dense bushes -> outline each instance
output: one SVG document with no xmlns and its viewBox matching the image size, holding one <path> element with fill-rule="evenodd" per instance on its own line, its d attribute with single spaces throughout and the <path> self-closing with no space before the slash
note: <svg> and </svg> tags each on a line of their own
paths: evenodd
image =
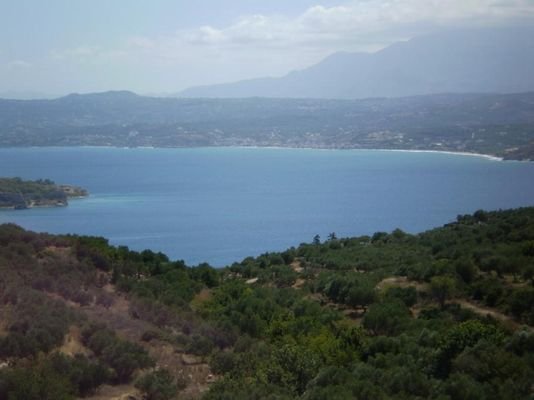
<svg viewBox="0 0 534 400">
<path fill-rule="evenodd" d="M 295 277 L 306 280 L 299 290 L 285 291 L 286 283 L 278 279 L 278 271 L 288 265 L 270 254 L 248 259 L 229 268 L 221 286 L 214 291 L 212 300 L 204 305 L 204 316 L 236 326 L 248 339 L 238 339 L 233 348 L 215 352 L 211 359 L 212 369 L 225 377 L 212 387 L 206 399 L 244 398 L 361 399 L 416 398 L 442 399 L 451 398 L 527 398 L 532 393 L 529 384 L 534 370 L 531 345 L 534 336 L 528 330 L 513 336 L 490 319 L 484 319 L 454 303 L 456 298 L 465 298 L 495 307 L 523 322 L 531 323 L 532 291 L 528 266 L 533 263 L 530 244 L 534 236 L 534 209 L 523 209 L 503 212 L 478 212 L 473 216 L 460 216 L 455 224 L 414 236 L 398 231 L 351 239 L 330 239 L 322 244 L 319 239 L 291 251 L 291 262 L 302 270 Z M 363 316 L 361 329 L 349 340 L 336 328 L 345 318 L 329 309 L 341 305 L 343 310 L 355 306 Z M 302 299 L 309 296 L 322 305 L 316 313 L 298 312 Z M 385 285 L 379 290 L 378 282 L 393 274 L 403 275 L 407 286 Z M 301 363 L 291 358 L 294 348 L 312 364 Z M 245 285 L 239 278 L 259 278 L 256 283 Z M 280 348 L 288 359 L 279 360 Z M 288 372 L 284 365 L 292 365 Z M 337 316 L 329 320 L 326 315 Z M 311 321 L 323 321 L 317 325 Z M 409 309 L 419 308 L 416 313 Z"/>
<path fill-rule="evenodd" d="M 158 370 L 153 372 L 152 372 L 145 375 L 136 382 L 135 385 L 144 395 L 144 400 L 169 400 L 174 398 L 179 388 L 172 376 L 171 376 L 167 370 Z"/>
<path fill-rule="evenodd" d="M 375 287 L 377 281 L 370 276 L 352 272 L 334 273 L 322 272 L 316 281 L 315 290 L 325 295 L 331 300 L 337 303 L 344 304 L 353 307 L 361 307 L 365 308 L 370 304 L 374 302 L 376 298 Z"/>
<path fill-rule="evenodd" d="M 82 337 L 84 345 L 91 349 L 99 360 L 110 368 L 114 374 L 113 378 L 119 383 L 123 383 L 129 381 L 133 373 L 138 369 L 149 367 L 154 365 L 153 361 L 148 355 L 145 349 L 138 345 L 118 338 L 114 332 L 101 325 L 92 324 L 85 327 L 82 333 Z"/>
<path fill-rule="evenodd" d="M 20 358 L 36 355 L 40 352 L 48 352 L 61 344 L 70 324 L 77 319 L 75 314 L 66 307 L 62 302 L 49 300 L 38 292 L 30 291 L 18 293 L 17 298 L 12 306 L 12 317 L 7 327 L 7 335 L 0 338 L 0 359 L 8 357 Z"/>
<path fill-rule="evenodd" d="M 165 341 L 177 351 L 192 353 L 209 362 L 213 372 L 219 376 L 204 398 L 211 399 L 353 399 L 426 398 L 430 399 L 467 398 L 525 399 L 532 395 L 534 338 L 530 328 L 513 332 L 519 324 L 533 324 L 534 296 L 533 278 L 534 208 L 497 212 L 478 212 L 471 216 L 459 216 L 455 223 L 414 236 L 401 231 L 347 239 L 331 236 L 325 243 L 318 240 L 283 252 L 250 257 L 221 271 L 204 264 L 192 268 L 152 251 L 134 252 L 124 247 L 111 247 L 104 238 L 62 237 L 35 234 L 11 225 L 0 226 L 0 298 L 3 312 L 8 321 L 0 341 L 0 357 L 16 360 L 13 366 L 0 370 L 0 399 L 47 398 L 49 392 L 61 400 L 89 394 L 102 382 L 127 383 L 139 370 L 155 365 L 143 347 L 126 341 L 104 326 L 84 322 L 60 302 L 49 299 L 58 296 L 82 304 L 112 307 L 114 296 L 99 288 L 110 282 L 130 301 L 129 316 L 153 324 L 138 334 L 146 347 Z M 144 373 L 136 385 L 148 399 L 169 399 L 181 385 L 166 371 L 157 368 Z M 92 355 L 72 357 L 53 355 L 71 324 L 85 325 L 81 339 Z M 503 328 L 495 319 L 475 313 L 477 303 L 515 319 Z M 25 388 L 19 387 L 23 381 L 31 382 Z M 461 307 L 467 300 L 471 309 Z"/>
<path fill-rule="evenodd" d="M 86 396 L 92 394 L 98 386 L 107 381 L 109 377 L 109 370 L 100 364 L 88 360 L 85 356 L 79 355 L 73 358 L 58 353 L 54 353 L 47 357 L 40 357 L 30 362 L 24 363 L 14 368 L 8 368 L 0 370 L 0 399 L 13 400 L 57 400 L 69 400 L 79 396 Z"/>
</svg>

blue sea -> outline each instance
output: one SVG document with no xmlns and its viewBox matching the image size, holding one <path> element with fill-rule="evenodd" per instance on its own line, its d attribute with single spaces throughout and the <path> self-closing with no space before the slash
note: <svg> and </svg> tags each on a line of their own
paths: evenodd
<svg viewBox="0 0 534 400">
<path fill-rule="evenodd" d="M 311 240 L 318 233 L 324 240 L 331 231 L 339 237 L 371 234 L 377 231 L 390 231 L 396 228 L 415 233 L 453 221 L 458 214 L 472 213 L 478 209 L 490 210 L 534 205 L 534 163 L 497 161 L 480 157 L 439 153 L 427 153 L 362 150 L 323 150 L 255 148 L 134 149 L 79 147 L 75 148 L 24 148 L 0 149 L 0 176 L 18 176 L 26 179 L 49 178 L 57 182 L 82 186 L 91 192 L 90 198 L 70 201 L 69 207 L 0 211 L 0 223 L 13 222 L 31 230 L 55 233 L 72 233 L 105 236 L 114 245 L 126 245 L 135 250 L 150 249 L 163 252 L 173 259 L 184 259 L 190 266 L 205 261 L 220 267 L 253 255 L 285 249 Z"/>
</svg>

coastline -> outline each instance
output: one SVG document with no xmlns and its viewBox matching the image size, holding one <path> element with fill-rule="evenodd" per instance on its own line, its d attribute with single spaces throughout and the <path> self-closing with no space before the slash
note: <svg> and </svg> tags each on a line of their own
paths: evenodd
<svg viewBox="0 0 534 400">
<path fill-rule="evenodd" d="M 249 148 L 262 149 L 278 149 L 280 150 L 287 149 L 320 150 L 325 151 L 372 151 L 395 152 L 418 153 L 428 153 L 445 154 L 476 157 L 483 158 L 493 161 L 522 161 L 520 160 L 505 160 L 504 158 L 488 154 L 468 152 L 459 152 L 447 150 L 435 150 L 413 149 L 397 149 L 375 148 L 329 148 L 313 147 L 267 146 L 205 146 L 205 148 L 241 148 L 245 149 Z"/>
<path fill-rule="evenodd" d="M 20 209 L 15 206 L 0 206 L 0 211 L 7 210 L 18 210 L 16 211 L 24 210 L 40 208 L 61 208 L 66 207 L 70 204 L 67 202 L 68 203 L 57 202 L 59 203 L 41 204 L 30 204 L 28 205 L 24 208 L 20 208 Z M 85 196 L 78 196 L 68 197 L 68 200 L 75 200 L 73 201 L 84 199 L 89 197 L 89 195 Z"/>
<path fill-rule="evenodd" d="M 18 208 L 15 206 L 2 206 L 1 205 L 0 210 L 16 210 L 16 211 L 32 209 L 39 208 L 59 208 L 66 207 L 69 205 L 67 204 L 41 204 L 39 205 L 28 205 L 24 208 Z"/>
<path fill-rule="evenodd" d="M 419 153 L 431 153 L 457 155 L 484 158 L 493 161 L 506 161 L 531 162 L 531 160 L 511 159 L 505 159 L 501 157 L 489 154 L 461 151 L 425 149 L 401 149 L 375 148 L 323 147 L 297 146 L 280 146 L 242 145 L 198 146 L 188 146 L 184 147 L 178 146 L 123 146 L 101 145 L 82 145 L 78 146 L 34 146 L 0 147 L 0 150 L 17 149 L 38 149 L 45 148 L 56 149 L 77 148 L 100 149 L 117 149 L 132 150 L 136 149 L 145 150 L 170 149 L 210 149 L 225 148 L 248 149 L 266 149 L 289 150 L 293 150 L 297 149 L 308 150 L 335 151 L 373 151 L 396 152 Z"/>
<path fill-rule="evenodd" d="M 480 153 L 464 152 L 460 152 L 441 150 L 420 150 L 416 149 L 412 150 L 396 149 L 367 149 L 373 151 L 384 151 L 399 152 L 422 153 L 436 153 L 456 155 L 476 157 L 479 157 L 494 161 L 505 161 L 503 157 L 500 157 L 492 155 Z"/>
</svg>

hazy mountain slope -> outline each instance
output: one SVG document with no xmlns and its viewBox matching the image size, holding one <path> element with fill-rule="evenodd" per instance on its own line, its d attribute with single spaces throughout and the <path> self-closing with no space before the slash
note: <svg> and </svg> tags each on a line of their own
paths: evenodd
<svg viewBox="0 0 534 400">
<path fill-rule="evenodd" d="M 415 38 L 409 41 L 394 44 L 376 53 L 338 53 L 309 68 L 291 73 L 281 78 L 262 78 L 226 84 L 190 88 L 180 93 L 181 97 L 280 97 L 345 98 L 392 97 L 451 92 L 463 93 L 476 92 L 493 92 L 510 93 L 534 89 L 534 40 L 534 28 L 528 27 L 503 28 L 451 31 Z"/>
</svg>

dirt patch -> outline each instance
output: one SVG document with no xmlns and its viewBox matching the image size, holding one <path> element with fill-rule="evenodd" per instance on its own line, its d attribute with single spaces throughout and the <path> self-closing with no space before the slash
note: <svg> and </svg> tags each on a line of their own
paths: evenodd
<svg viewBox="0 0 534 400">
<path fill-rule="evenodd" d="M 344 315 L 354 323 L 359 326 L 362 324 L 362 321 L 366 311 L 364 308 L 348 308 L 348 307 L 341 310 Z"/>
<path fill-rule="evenodd" d="M 155 339 L 148 342 L 140 340 L 143 333 L 149 331 L 160 330 L 149 322 L 133 317 L 130 312 L 130 302 L 126 297 L 116 293 L 112 285 L 107 285 L 102 289 L 113 298 L 112 305 L 107 308 L 101 305 L 95 304 L 79 308 L 93 321 L 104 323 L 121 337 L 128 340 L 139 344 L 144 347 L 152 358 L 156 361 L 157 367 L 167 369 L 176 379 L 187 382 L 186 388 L 180 392 L 179 399 L 198 399 L 209 387 L 212 375 L 208 365 L 204 360 L 198 358 L 194 364 L 185 363 L 183 357 L 184 353 L 170 343 L 165 341 Z M 199 294 L 199 301 L 206 301 L 212 295 L 207 291 Z M 103 393 L 100 398 L 91 399 L 96 400 L 127 399 L 127 397 L 105 397 Z M 118 396 L 127 396 L 132 394 L 125 392 Z M 190 358 L 195 356 L 186 355 Z"/>
<path fill-rule="evenodd" d="M 428 284 L 414 281 L 408 280 L 408 278 L 403 276 L 396 276 L 390 277 L 384 279 L 376 285 L 376 289 L 381 291 L 386 289 L 390 287 L 400 287 L 405 288 L 410 287 L 414 287 L 417 291 L 424 292 L 428 291 Z"/>
<path fill-rule="evenodd" d="M 351 307 L 347 305 L 335 303 L 331 301 L 325 296 L 319 293 L 311 293 L 307 295 L 306 294 L 305 298 L 317 302 L 324 307 L 328 307 L 332 309 L 340 312 L 348 318 L 349 320 L 358 325 L 360 325 L 363 318 L 367 310 L 363 307 Z"/>
<path fill-rule="evenodd" d="M 212 292 L 210 289 L 204 288 L 197 294 L 195 296 L 191 302 L 190 304 L 192 309 L 195 310 L 199 310 L 202 306 L 205 303 L 210 300 L 211 300 L 212 296 Z"/>
<path fill-rule="evenodd" d="M 297 278 L 295 282 L 292 286 L 292 288 L 296 289 L 300 289 L 301 288 L 305 285 L 306 281 L 305 279 L 301 278 Z"/>
<path fill-rule="evenodd" d="M 97 389 L 96 393 L 92 396 L 82 398 L 85 400 L 131 400 L 135 399 L 138 400 L 142 399 L 140 392 L 132 385 L 119 385 L 115 386 L 107 385 L 102 385 Z"/>
<path fill-rule="evenodd" d="M 67 263 L 69 262 L 76 263 L 78 262 L 71 247 L 66 247 L 48 246 L 38 253 L 34 255 L 42 265 L 44 263 L 55 262 Z"/>
<path fill-rule="evenodd" d="M 111 294 L 115 294 L 116 293 L 116 289 L 115 286 L 109 283 L 107 283 L 101 288 L 106 292 Z M 103 274 L 106 275 L 108 274 Z"/>
<path fill-rule="evenodd" d="M 44 252 L 51 254 L 62 256 L 70 256 L 72 253 L 72 249 L 73 248 L 69 247 L 48 246 L 44 249 Z"/>
<path fill-rule="evenodd" d="M 202 303 L 208 301 L 212 298 L 212 292 L 210 289 L 204 288 L 195 296 L 194 300 Z"/>
<path fill-rule="evenodd" d="M 458 304 L 462 307 L 470 310 L 482 316 L 489 316 L 504 323 L 507 326 L 515 330 L 521 327 L 525 327 L 532 332 L 533 328 L 529 326 L 519 324 L 515 319 L 510 316 L 503 313 L 495 309 L 482 306 L 473 302 L 468 301 L 463 299 L 457 299 L 449 302 L 453 304 Z"/>
<path fill-rule="evenodd" d="M 76 326 L 71 326 L 68 333 L 65 336 L 63 345 L 59 348 L 59 352 L 72 357 L 78 354 L 89 355 L 91 351 L 83 345 L 81 341 L 81 337 L 80 328 Z"/>
<path fill-rule="evenodd" d="M 521 281 L 516 277 L 512 275 L 505 275 L 504 274 L 503 279 L 507 286 L 514 288 L 522 288 L 530 286 L 530 282 L 526 281 Z"/>
<path fill-rule="evenodd" d="M 46 293 L 49 297 L 62 301 L 68 306 L 74 308 L 85 314 L 90 321 L 104 324 L 115 332 L 119 337 L 138 344 L 145 348 L 156 363 L 156 368 L 166 368 L 179 382 L 185 382 L 187 386 L 179 395 L 179 399 L 197 399 L 209 389 L 209 384 L 216 380 L 210 370 L 206 361 L 190 354 L 185 354 L 180 348 L 167 341 L 155 339 L 147 342 L 140 339 L 146 331 L 162 331 L 158 327 L 131 314 L 129 300 L 121 294 L 117 293 L 113 285 L 107 284 L 101 288 L 93 288 L 93 292 L 97 297 L 104 292 L 111 300 L 105 305 L 95 303 L 84 306 L 68 301 L 56 294 Z M 92 400 L 120 400 L 141 399 L 140 395 L 133 385 L 110 386 L 104 384 L 94 396 L 86 398 Z M 60 350 L 64 354 L 72 356 L 78 353 L 89 355 L 91 351 L 83 346 L 79 327 L 71 327 Z M 209 300 L 211 294 L 208 290 L 200 292 L 196 299 L 199 303 Z M 140 371 L 139 376 L 147 371 Z M 0 309 L 0 313 L 6 309 Z"/>
<path fill-rule="evenodd" d="M 207 363 L 200 357 L 193 355 L 184 353 L 179 351 L 169 343 L 156 340 L 153 340 L 146 346 L 150 356 L 156 360 L 158 367 L 167 369 L 176 378 L 187 383 L 186 388 L 180 392 L 179 399 L 198 399 L 209 387 L 209 383 L 213 382 L 213 376 Z"/>
<path fill-rule="evenodd" d="M 300 260 L 296 259 L 290 265 L 290 266 L 295 272 L 300 273 L 304 270 L 303 265 L 302 267 L 302 263 Z"/>
<path fill-rule="evenodd" d="M 63 302 L 68 306 L 72 308 L 77 308 L 78 310 L 81 306 L 79 304 L 72 301 L 64 298 L 64 297 L 57 293 L 42 291 L 42 293 L 49 297 L 49 298 Z"/>
</svg>

